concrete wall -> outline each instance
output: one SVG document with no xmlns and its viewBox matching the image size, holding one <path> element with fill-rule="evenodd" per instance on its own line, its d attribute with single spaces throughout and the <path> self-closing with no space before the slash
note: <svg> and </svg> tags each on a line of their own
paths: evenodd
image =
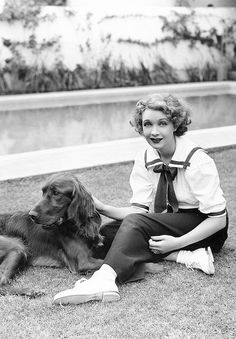
<svg viewBox="0 0 236 339">
<path fill-rule="evenodd" d="M 37 21 L 37 27 L 24 27 L 21 21 L 0 21 L 0 70 L 6 68 L 8 60 L 16 57 L 12 53 L 12 48 L 4 45 L 3 41 L 7 39 L 14 44 L 21 43 L 15 46 L 17 51 L 26 65 L 49 69 L 57 68 L 59 63 L 69 71 L 74 71 L 78 65 L 88 70 L 97 70 L 101 73 L 103 65 L 109 63 L 110 70 L 121 67 L 133 70 L 138 70 L 143 66 L 151 71 L 159 65 L 163 68 L 161 62 L 163 61 L 174 69 L 180 82 L 189 80 L 186 69 L 196 67 L 200 80 L 204 80 L 205 69 L 209 66 L 217 69 L 230 66 L 236 39 L 236 8 L 196 8 L 192 9 L 184 7 L 160 7 L 152 6 L 153 0 L 149 6 L 139 2 L 134 7 L 130 1 L 126 6 L 108 6 L 104 8 L 93 8 L 88 5 L 77 8 L 65 7 L 43 7 Z M 35 48 L 29 47 L 29 39 L 33 33 L 35 37 L 37 46 Z M 176 29 L 176 33 L 165 28 L 165 18 Z M 193 38 L 183 38 L 183 31 L 187 31 Z M 55 41 L 47 48 L 42 48 L 42 44 Z M 212 39 L 212 43 L 204 42 L 204 38 Z M 218 36 L 221 40 L 223 48 L 217 42 Z M 224 80 L 226 73 L 218 80 Z M 178 19 L 183 17 L 183 22 Z M 196 37 L 200 35 L 200 40 Z"/>
<path fill-rule="evenodd" d="M 154 6 L 163 7 L 176 6 L 199 7 L 206 7 L 212 5 L 215 7 L 236 7 L 236 0 L 127 0 L 119 0 L 121 1 L 113 0 L 67 0 L 67 5 L 71 7 L 77 8 L 82 6 L 86 6 L 90 5 L 94 7 L 95 6 L 121 6 L 122 2 L 126 4 L 135 6 L 139 5 Z"/>
</svg>

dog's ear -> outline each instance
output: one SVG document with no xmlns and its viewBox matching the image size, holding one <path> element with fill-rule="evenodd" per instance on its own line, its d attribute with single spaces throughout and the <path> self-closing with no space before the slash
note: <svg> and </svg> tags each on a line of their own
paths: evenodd
<svg viewBox="0 0 236 339">
<path fill-rule="evenodd" d="M 74 183 L 74 189 L 72 195 L 72 201 L 68 209 L 68 218 L 74 221 L 78 228 L 78 233 L 86 238 L 94 239 L 98 237 L 98 231 L 100 224 L 101 219 L 97 212 L 91 195 L 77 179 Z M 94 217 L 98 221 L 94 222 Z"/>
</svg>

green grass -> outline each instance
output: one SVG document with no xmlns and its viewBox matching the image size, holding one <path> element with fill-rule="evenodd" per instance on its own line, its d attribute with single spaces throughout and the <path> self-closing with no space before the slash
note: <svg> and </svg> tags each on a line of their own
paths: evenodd
<svg viewBox="0 0 236 339">
<path fill-rule="evenodd" d="M 78 306 L 57 307 L 52 305 L 52 298 L 58 292 L 72 286 L 79 277 L 71 274 L 65 269 L 37 268 L 30 268 L 13 282 L 14 286 L 22 287 L 26 286 L 47 292 L 45 296 L 35 300 L 14 296 L 8 296 L 0 297 L 0 338 L 8 339 L 13 338 L 85 338 L 169 338 L 235 338 L 236 309 L 235 305 L 236 289 L 236 267 L 235 263 L 236 235 L 236 196 L 235 192 L 236 182 L 236 170 L 235 166 L 236 148 L 213 153 L 219 172 L 223 189 L 227 200 L 230 219 L 230 230 L 229 237 L 222 251 L 215 256 L 216 274 L 212 277 L 205 275 L 199 271 L 192 271 L 181 265 L 165 262 L 161 263 L 163 270 L 155 275 L 148 274 L 143 281 L 120 286 L 121 302 L 106 304 L 94 302 Z M 132 163 L 127 163 L 81 170 L 73 171 L 92 193 L 105 202 L 119 206 L 128 205 L 131 192 L 128 181 Z M 0 212 L 6 212 L 30 208 L 41 196 L 40 188 L 48 175 L 16 180 L 0 182 Z"/>
</svg>

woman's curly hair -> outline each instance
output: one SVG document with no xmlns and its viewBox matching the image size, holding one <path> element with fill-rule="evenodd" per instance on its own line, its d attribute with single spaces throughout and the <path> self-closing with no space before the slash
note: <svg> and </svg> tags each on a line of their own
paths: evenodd
<svg viewBox="0 0 236 339">
<path fill-rule="evenodd" d="M 178 99 L 173 95 L 164 93 L 165 94 L 155 94 L 151 95 L 144 99 L 139 100 L 136 105 L 136 109 L 130 122 L 131 124 L 139 134 L 143 135 L 142 118 L 143 112 L 147 109 L 157 110 L 162 112 L 167 116 L 168 120 L 172 122 L 175 130 L 174 134 L 177 136 L 181 136 L 188 130 L 187 126 L 191 123 L 190 115 L 191 111 L 190 110 L 185 103 Z"/>
</svg>

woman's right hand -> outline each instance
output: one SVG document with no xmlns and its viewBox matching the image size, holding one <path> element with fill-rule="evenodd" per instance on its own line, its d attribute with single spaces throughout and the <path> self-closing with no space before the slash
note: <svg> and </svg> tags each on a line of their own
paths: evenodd
<svg viewBox="0 0 236 339">
<path fill-rule="evenodd" d="M 103 210 L 104 210 L 105 205 L 103 204 L 105 203 L 103 203 L 98 199 L 94 196 L 92 196 L 93 200 L 94 200 L 95 206 L 98 211 L 99 212 Z"/>
<path fill-rule="evenodd" d="M 135 213 L 145 213 L 145 211 L 141 209 L 132 206 L 124 207 L 116 207 L 106 204 L 103 203 L 98 199 L 92 195 L 94 202 L 96 208 L 99 213 L 109 218 L 119 220 L 123 220 L 128 214 Z"/>
</svg>

